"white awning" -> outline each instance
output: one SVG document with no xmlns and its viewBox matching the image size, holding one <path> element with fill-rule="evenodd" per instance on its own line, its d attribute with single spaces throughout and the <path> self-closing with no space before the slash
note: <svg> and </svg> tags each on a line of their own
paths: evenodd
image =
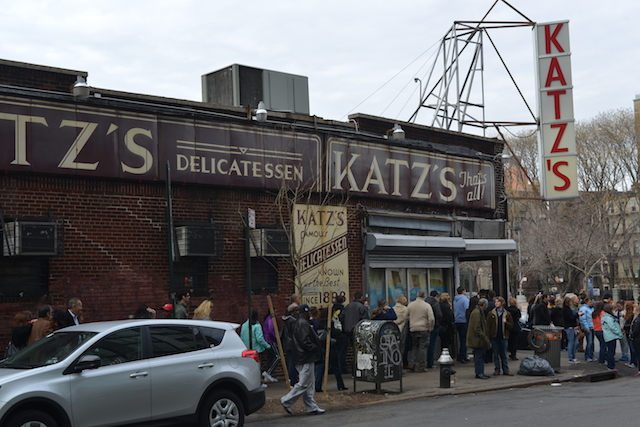
<svg viewBox="0 0 640 427">
<path fill-rule="evenodd" d="M 401 252 L 404 250 L 408 252 L 424 251 L 431 252 L 437 251 L 449 253 L 461 252 L 461 257 L 471 257 L 486 256 L 504 254 L 515 251 L 517 247 L 516 241 L 509 239 L 465 239 L 458 237 L 430 236 L 401 235 L 374 233 L 367 233 L 366 238 L 366 250 L 375 252 L 386 251 Z"/>
<path fill-rule="evenodd" d="M 511 239 L 464 239 L 465 245 L 465 250 L 461 256 L 494 255 L 504 254 L 516 251 L 517 245 L 515 241 Z"/>
<path fill-rule="evenodd" d="M 465 248 L 465 243 L 464 239 L 455 237 L 429 236 L 401 235 L 393 235 L 377 233 L 368 233 L 366 236 L 366 249 L 369 251 L 390 249 L 397 248 L 400 250 L 405 249 L 409 251 L 422 250 L 429 251 L 427 250 L 452 252 L 462 252 Z"/>
</svg>

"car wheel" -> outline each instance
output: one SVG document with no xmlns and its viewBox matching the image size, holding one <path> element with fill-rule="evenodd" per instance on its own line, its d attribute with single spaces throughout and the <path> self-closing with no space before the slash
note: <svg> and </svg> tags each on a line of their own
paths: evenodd
<svg viewBox="0 0 640 427">
<path fill-rule="evenodd" d="M 221 390 L 213 393 L 206 399 L 201 410 L 199 418 L 199 427 L 242 427 L 244 423 L 244 409 L 241 400 L 232 392 Z"/>
<path fill-rule="evenodd" d="M 21 412 L 10 418 L 5 427 L 58 427 L 58 424 L 53 417 L 44 412 L 35 410 Z"/>
</svg>

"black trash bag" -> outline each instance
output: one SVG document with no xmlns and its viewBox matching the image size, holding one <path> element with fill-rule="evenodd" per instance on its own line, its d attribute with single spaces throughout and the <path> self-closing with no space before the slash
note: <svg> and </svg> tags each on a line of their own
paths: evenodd
<svg viewBox="0 0 640 427">
<path fill-rule="evenodd" d="M 548 361 L 536 355 L 527 356 L 521 361 L 520 366 L 517 372 L 519 375 L 538 376 L 551 376 L 555 375 L 555 372 Z"/>
</svg>

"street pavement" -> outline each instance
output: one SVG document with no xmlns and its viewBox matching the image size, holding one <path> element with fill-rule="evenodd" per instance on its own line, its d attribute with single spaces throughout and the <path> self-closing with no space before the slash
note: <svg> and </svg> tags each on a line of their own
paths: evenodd
<svg viewBox="0 0 640 427">
<path fill-rule="evenodd" d="M 450 388 L 440 388 L 440 369 L 435 369 L 422 373 L 408 372 L 402 376 L 402 384 L 398 381 L 382 383 L 381 393 L 376 393 L 376 384 L 372 383 L 357 381 L 355 393 L 352 375 L 344 375 L 344 382 L 349 389 L 345 391 L 338 391 L 334 375 L 329 375 L 327 392 L 315 392 L 315 399 L 320 407 L 329 411 L 383 404 L 413 399 L 477 393 L 513 388 L 522 388 L 546 384 L 573 381 L 584 381 L 593 382 L 616 378 L 620 376 L 633 376 L 638 369 L 626 367 L 623 362 L 616 362 L 617 372 L 608 371 L 605 365 L 601 365 L 597 362 L 584 362 L 584 353 L 576 353 L 581 363 L 568 363 L 567 351 L 562 351 L 560 371 L 553 376 L 527 376 L 517 374 L 521 361 L 527 356 L 535 354 L 532 350 L 518 351 L 518 361 L 509 360 L 509 367 L 514 376 L 494 375 L 494 363 L 485 363 L 485 374 L 491 377 L 488 381 L 475 378 L 473 361 L 465 364 L 456 362 L 453 368 L 456 372 L 454 382 Z M 288 392 L 285 381 L 281 378 L 277 383 L 269 383 L 265 390 L 267 401 L 263 409 L 249 416 L 246 421 L 250 423 L 287 415 L 278 400 Z M 300 415 L 306 416 L 301 398 L 291 408 L 295 416 Z"/>
</svg>

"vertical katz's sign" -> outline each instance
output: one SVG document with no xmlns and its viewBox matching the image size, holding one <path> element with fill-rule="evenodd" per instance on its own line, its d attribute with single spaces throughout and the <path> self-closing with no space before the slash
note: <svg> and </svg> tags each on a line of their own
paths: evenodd
<svg viewBox="0 0 640 427">
<path fill-rule="evenodd" d="M 331 305 L 336 295 L 348 296 L 348 257 L 347 234 L 347 212 L 346 207 L 322 206 L 295 204 L 292 219 L 292 230 L 294 237 L 296 277 L 296 290 L 300 293 L 302 303 L 318 307 L 327 307 Z"/>
<path fill-rule="evenodd" d="M 577 168 L 577 158 L 574 121 L 570 48 L 568 21 L 537 24 L 534 28 L 534 35 L 537 60 L 537 90 L 540 124 L 539 133 L 539 145 L 541 161 L 541 186 L 542 196 L 548 200 L 578 197 Z"/>
</svg>

